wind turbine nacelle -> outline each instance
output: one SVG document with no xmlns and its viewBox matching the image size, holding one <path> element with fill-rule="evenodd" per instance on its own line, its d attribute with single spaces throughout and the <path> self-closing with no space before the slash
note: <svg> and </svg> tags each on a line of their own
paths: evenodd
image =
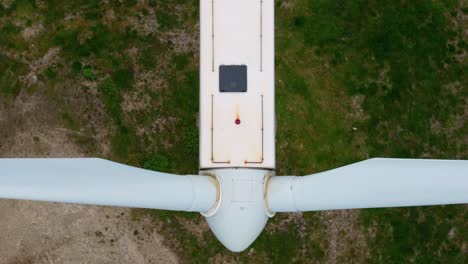
<svg viewBox="0 0 468 264">
<path fill-rule="evenodd" d="M 226 0 L 215 1 L 203 0 L 200 3 L 200 114 L 199 122 L 200 136 L 200 146 L 199 157 L 201 170 L 220 168 L 242 168 L 275 169 L 275 100 L 274 59 L 274 0 L 259 1 L 243 0 L 230 1 Z"/>
<path fill-rule="evenodd" d="M 200 137 L 200 174 L 215 176 L 218 180 L 220 190 L 218 202 L 210 211 L 203 214 L 216 237 L 231 251 L 239 252 L 247 248 L 260 234 L 272 214 L 267 212 L 265 204 L 265 188 L 267 180 L 275 171 L 275 108 L 274 97 L 275 93 L 274 70 L 274 0 L 259 1 L 243 0 L 232 1 L 224 0 L 217 1 L 200 0 L 200 117 L 199 121 Z"/>
</svg>

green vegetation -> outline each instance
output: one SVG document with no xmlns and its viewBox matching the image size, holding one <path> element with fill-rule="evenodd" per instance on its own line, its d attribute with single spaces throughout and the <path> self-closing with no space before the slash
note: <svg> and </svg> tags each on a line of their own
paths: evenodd
<svg viewBox="0 0 468 264">
<path fill-rule="evenodd" d="M 96 75 L 92 67 L 88 65 L 87 65 L 83 67 L 82 72 L 84 78 L 88 80 L 96 80 Z M 74 67 L 78 68 L 77 66 Z"/>
<path fill-rule="evenodd" d="M 168 172 L 170 165 L 169 159 L 162 154 L 157 154 L 150 158 L 149 158 L 144 162 L 142 167 L 146 169 L 158 171 Z"/>
<path fill-rule="evenodd" d="M 57 75 L 57 73 L 52 67 L 48 67 L 45 72 L 45 73 L 47 77 L 47 78 L 51 80 L 56 79 Z"/>
<path fill-rule="evenodd" d="M 73 118 L 69 112 L 63 112 L 61 115 L 61 117 L 67 127 L 72 130 L 78 130 L 79 128 L 79 123 Z"/>
<path fill-rule="evenodd" d="M 81 72 L 82 68 L 82 64 L 78 61 L 74 61 L 71 65 L 71 71 L 73 74 L 77 74 L 77 73 Z"/>
<path fill-rule="evenodd" d="M 7 22 L 2 25 L 0 25 L 0 47 L 6 48 L 10 48 L 23 49 L 24 47 L 24 43 L 19 36 L 20 31 L 21 32 L 22 28 L 10 22 Z"/>
<path fill-rule="evenodd" d="M 131 148 L 132 150 L 136 145 L 132 145 L 136 139 L 134 134 L 135 132 L 128 129 L 123 119 L 123 115 L 121 107 L 122 100 L 121 93 L 121 88 L 116 85 L 113 80 L 108 78 L 99 83 L 98 89 L 102 97 L 103 101 L 106 106 L 108 112 L 117 128 L 112 138 L 112 146 L 113 158 L 118 159 L 123 159 L 128 158 Z"/>
<path fill-rule="evenodd" d="M 371 252 L 373 257 L 372 262 L 377 263 L 399 263 L 406 262 L 410 259 L 418 263 L 462 263 L 466 262 L 466 257 L 460 246 L 466 238 L 467 231 L 465 222 L 468 216 L 467 210 L 460 206 L 442 206 L 427 208 L 383 209 L 364 210 L 361 217 L 364 225 L 369 230 L 375 225 L 378 230 L 370 246 Z"/>
<path fill-rule="evenodd" d="M 111 79 L 105 79 L 99 84 L 98 89 L 101 94 L 103 98 L 103 101 L 107 108 L 112 118 L 117 122 L 121 122 L 122 116 L 122 111 L 120 106 L 121 102 L 121 97 L 120 97 L 118 88 Z"/>
<path fill-rule="evenodd" d="M 112 78 L 116 85 L 120 89 L 130 89 L 133 83 L 133 73 L 131 69 L 117 69 L 113 74 Z"/>
<path fill-rule="evenodd" d="M 4 94 L 16 96 L 19 92 L 21 88 L 21 85 L 17 77 L 22 74 L 26 74 L 26 65 L 25 65 L 7 57 L 0 54 L 0 95 Z"/>
<path fill-rule="evenodd" d="M 467 48 L 466 23 L 460 20 L 460 14 L 468 15 L 467 7 L 454 0 L 407 1 L 343 0 L 312 0 L 282 1 L 276 0 L 276 62 L 277 174 L 302 175 L 332 168 L 375 156 L 395 157 L 456 158 L 468 159 L 466 105 L 468 78 L 465 53 Z M 135 1 L 113 1 L 102 2 L 87 0 L 67 1 L 45 0 L 40 5 L 33 1 L 13 1 L 9 7 L 0 4 L 0 97 L 14 98 L 24 85 L 18 77 L 26 75 L 31 71 L 25 61 L 38 61 L 53 47 L 61 47 L 57 61 L 38 69 L 38 83 L 48 89 L 34 91 L 46 93 L 58 107 L 60 120 L 69 130 L 86 131 L 72 138 L 91 155 L 103 155 L 94 136 L 95 128 L 86 127 L 95 120 L 88 118 L 103 105 L 107 123 L 100 126 L 111 134 L 109 158 L 149 169 L 182 173 L 196 173 L 198 169 L 198 50 L 177 51 L 176 44 L 166 39 L 167 33 L 182 32 L 198 37 L 198 1 L 150 1 L 140 4 Z M 338 238 L 330 236 L 328 225 L 319 213 L 305 213 L 292 222 L 287 214 L 278 214 L 249 250 L 240 254 L 228 253 L 209 231 L 194 232 L 187 229 L 185 223 L 201 228 L 204 220 L 200 215 L 161 211 L 135 210 L 135 219 L 147 213 L 163 224 L 159 231 L 186 262 L 205 263 L 216 256 L 227 261 L 275 263 L 329 262 L 331 243 L 340 244 L 346 251 L 333 253 L 339 263 L 362 262 L 388 263 L 417 262 L 465 263 L 466 259 L 462 246 L 466 241 L 467 208 L 460 206 L 361 210 L 355 225 L 361 229 L 366 243 L 361 244 L 346 240 L 348 229 L 339 231 Z M 26 41 L 21 35 L 23 30 L 39 23 L 45 28 L 36 37 Z M 96 96 L 101 104 L 93 102 Z"/>
<path fill-rule="evenodd" d="M 457 82 L 463 87 L 467 87 L 466 66 L 455 60 L 466 40 L 462 38 L 462 29 L 452 22 L 459 9 L 457 1 L 303 1 L 291 10 L 280 11 L 278 20 L 289 21 L 277 34 L 277 74 L 279 78 L 277 103 L 278 119 L 278 146 L 283 148 L 277 163 L 281 172 L 286 174 L 295 173 L 300 174 L 332 168 L 371 156 L 451 158 L 467 158 L 467 148 L 460 136 L 468 132 L 468 126 L 454 124 L 454 115 L 463 114 L 467 90 L 450 91 L 447 87 Z M 403 209 L 384 209 L 362 210 L 361 220 L 367 233 L 371 255 L 368 261 L 377 263 L 428 262 L 456 263 L 466 261 L 460 247 L 466 228 L 463 223 L 467 210 L 456 206 Z M 352 101 L 361 97 L 362 117 L 346 115 L 351 111 L 357 111 Z M 452 227 L 456 229 L 452 238 L 448 234 Z M 435 124 L 442 126 L 440 130 L 434 129 Z"/>
</svg>

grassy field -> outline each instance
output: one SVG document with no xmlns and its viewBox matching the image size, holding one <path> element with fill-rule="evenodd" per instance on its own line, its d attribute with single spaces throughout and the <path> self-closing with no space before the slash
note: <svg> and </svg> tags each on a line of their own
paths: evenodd
<svg viewBox="0 0 468 264">
<path fill-rule="evenodd" d="M 277 174 L 302 175 L 329 169 L 371 157 L 432 158 L 468 159 L 468 77 L 467 50 L 468 2 L 455 0 L 397 1 L 292 0 L 276 2 L 276 52 Z M 79 132 L 69 137 L 90 156 L 99 156 L 150 169 L 180 173 L 196 173 L 198 168 L 198 131 L 196 126 L 198 107 L 198 1 L 95 1 L 13 0 L 0 3 L 0 103 L 9 108 L 20 93 L 44 95 L 55 110 L 53 114 L 65 128 Z M 240 254 L 229 254 L 213 236 L 199 215 L 158 211 L 134 210 L 135 222 L 143 214 L 151 214 L 163 226 L 158 230 L 166 237 L 166 242 L 187 262 L 205 263 L 222 261 L 286 263 L 356 262 L 385 263 L 467 263 L 468 211 L 465 205 L 389 209 L 378 209 L 277 215 L 251 248 Z M 109 135 L 106 143 L 96 139 L 97 132 L 103 130 Z M 96 121 L 101 110 L 104 117 Z"/>
</svg>

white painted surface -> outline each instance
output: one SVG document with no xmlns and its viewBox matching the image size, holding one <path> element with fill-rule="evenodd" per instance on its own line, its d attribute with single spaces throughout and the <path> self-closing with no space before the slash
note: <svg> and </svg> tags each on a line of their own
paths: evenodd
<svg viewBox="0 0 468 264">
<path fill-rule="evenodd" d="M 62 159 L 0 159 L 0 198 L 74 203 L 145 208 L 188 211 L 205 212 L 212 208 L 217 200 L 218 190 L 215 178 L 204 176 L 182 176 L 145 170 L 101 159 L 90 158 Z"/>
<path fill-rule="evenodd" d="M 269 218 L 265 210 L 263 185 L 267 178 L 271 173 L 270 171 L 254 169 L 216 169 L 204 172 L 217 177 L 220 183 L 222 196 L 218 211 L 212 216 L 206 218 L 211 229 L 217 238 L 230 250 L 236 252 L 244 251 L 259 235 L 265 226 Z"/>
<path fill-rule="evenodd" d="M 275 165 L 274 65 L 274 1 L 270 0 L 263 1 L 243 0 L 201 0 L 200 5 L 200 112 L 200 169 L 227 167 L 254 167 L 274 169 Z M 246 93 L 219 93 L 219 65 L 247 65 L 248 88 Z M 239 125 L 234 124 L 237 117 L 242 121 Z"/>
<path fill-rule="evenodd" d="M 434 160 L 412 159 L 389 159 L 375 158 L 332 170 L 303 177 L 290 176 L 272 177 L 268 183 L 267 200 L 269 209 L 275 212 L 311 211 L 322 210 L 413 206 L 430 205 L 455 204 L 468 203 L 468 160 Z"/>
</svg>

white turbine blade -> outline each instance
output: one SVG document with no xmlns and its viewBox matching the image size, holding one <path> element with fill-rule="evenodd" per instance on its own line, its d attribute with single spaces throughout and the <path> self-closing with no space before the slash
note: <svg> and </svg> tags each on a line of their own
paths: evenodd
<svg viewBox="0 0 468 264">
<path fill-rule="evenodd" d="M 468 160 L 435 160 L 401 159 L 386 159 L 378 158 L 364 161 L 332 170 L 312 175 L 301 177 L 292 176 L 272 177 L 268 184 L 267 201 L 270 211 L 277 212 L 308 211 L 342 209 L 434 205 L 468 203 Z"/>
<path fill-rule="evenodd" d="M 215 180 L 207 176 L 196 176 L 188 175 L 182 176 L 146 170 L 96 158 L 77 158 L 75 159 L 0 159 L 0 198 L 74 203 L 130 207 L 190 211 L 206 212 L 215 204 L 217 197 L 217 184 Z"/>
</svg>

